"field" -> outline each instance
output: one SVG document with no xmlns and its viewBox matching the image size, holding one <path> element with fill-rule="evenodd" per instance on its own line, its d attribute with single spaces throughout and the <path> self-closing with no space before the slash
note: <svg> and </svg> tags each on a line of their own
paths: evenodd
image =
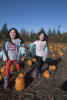
<svg viewBox="0 0 67 100">
<path fill-rule="evenodd" d="M 25 60 L 23 62 L 23 67 L 20 72 L 16 72 L 18 71 L 16 69 L 12 69 L 11 74 L 10 72 L 10 77 L 9 82 L 10 84 L 8 89 L 6 90 L 4 90 L 3 86 L 4 82 L 3 79 L 0 78 L 0 100 L 67 100 L 67 44 L 57 43 L 51 43 L 47 44 L 49 45 L 49 52 L 48 57 L 42 68 L 43 72 L 44 73 L 44 71 L 48 70 L 50 74 L 50 77 L 46 78 L 44 74 L 43 73 L 42 76 L 42 77 L 34 79 L 33 79 L 31 75 L 32 69 L 36 66 L 37 62 L 34 62 L 30 65 L 27 63 L 29 59 L 30 60 L 32 61 L 33 58 L 29 57 L 28 56 L 21 60 Z M 17 91 L 15 88 L 15 83 L 16 77 L 17 77 L 19 73 L 23 73 L 24 75 L 25 83 L 24 81 L 25 88 L 21 91 Z M 4 65 L 5 67 L 5 62 L 2 61 L 2 58 L 0 61 L 0 75 L 3 75 L 4 77 L 4 71 L 3 73 L 1 69 L 3 68 Z M 54 64 L 56 68 L 52 69 L 53 68 L 49 66 L 53 66 Z M 0 43 L 0 47 L 2 46 Z M 14 65 L 13 65 L 14 67 L 16 66 Z M 28 53 L 28 50 L 27 51 Z"/>
</svg>

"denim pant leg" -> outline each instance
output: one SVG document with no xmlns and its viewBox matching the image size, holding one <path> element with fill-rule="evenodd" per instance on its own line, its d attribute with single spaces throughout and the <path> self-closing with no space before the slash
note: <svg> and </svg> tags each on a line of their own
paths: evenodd
<svg viewBox="0 0 67 100">
<path fill-rule="evenodd" d="M 42 57 L 40 57 L 36 56 L 37 60 L 37 68 L 41 73 L 42 66 L 43 61 L 42 63 Z"/>
</svg>

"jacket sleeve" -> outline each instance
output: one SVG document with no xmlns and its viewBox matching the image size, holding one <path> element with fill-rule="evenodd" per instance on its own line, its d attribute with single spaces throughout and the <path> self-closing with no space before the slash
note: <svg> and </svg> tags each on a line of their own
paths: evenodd
<svg viewBox="0 0 67 100">
<path fill-rule="evenodd" d="M 24 57 L 25 55 L 26 57 L 26 51 L 25 47 L 21 46 L 19 49 L 19 51 L 20 55 Z"/>
<path fill-rule="evenodd" d="M 36 45 L 35 47 L 34 43 L 30 43 L 29 45 L 30 47 L 29 52 L 29 56 L 34 57 L 36 56 Z"/>
<path fill-rule="evenodd" d="M 46 45 L 45 49 L 44 54 L 42 58 L 43 61 L 45 62 L 48 56 L 48 47 Z"/>
<path fill-rule="evenodd" d="M 3 50 L 1 50 L 0 53 L 0 58 L 4 57 L 3 56 Z"/>
<path fill-rule="evenodd" d="M 29 49 L 31 47 L 27 44 L 22 44 L 21 46 L 25 47 L 25 48 Z"/>
</svg>

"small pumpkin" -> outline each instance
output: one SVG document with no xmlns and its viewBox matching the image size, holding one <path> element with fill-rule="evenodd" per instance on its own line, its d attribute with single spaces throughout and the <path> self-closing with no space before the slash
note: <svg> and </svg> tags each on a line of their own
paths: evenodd
<svg viewBox="0 0 67 100">
<path fill-rule="evenodd" d="M 22 74 L 21 72 L 18 76 L 18 77 L 22 77 L 23 79 L 24 75 L 23 72 Z"/>
<path fill-rule="evenodd" d="M 0 73 L 0 81 L 3 80 L 3 77 Z"/>
<path fill-rule="evenodd" d="M 6 72 L 2 72 L 1 74 L 3 77 L 4 79 L 5 73 Z"/>
<path fill-rule="evenodd" d="M 53 66 L 49 66 L 49 70 L 53 70 Z"/>
<path fill-rule="evenodd" d="M 15 87 L 17 91 L 21 91 L 24 90 L 25 86 L 25 79 L 21 77 L 17 77 L 15 81 Z"/>
<path fill-rule="evenodd" d="M 33 57 L 32 62 L 36 63 L 38 61 L 36 60 L 38 59 L 34 58 Z"/>
<path fill-rule="evenodd" d="M 50 73 L 47 69 L 45 72 L 44 70 L 43 76 L 48 79 L 49 77 L 50 79 Z"/>
<path fill-rule="evenodd" d="M 54 54 L 51 55 L 53 56 L 51 57 L 56 58 L 56 55 Z"/>
<path fill-rule="evenodd" d="M 26 60 L 22 57 L 21 60 L 22 61 Z"/>
<path fill-rule="evenodd" d="M 53 66 L 53 70 L 56 70 L 56 66 L 54 64 Z"/>
<path fill-rule="evenodd" d="M 11 65 L 10 70 L 10 72 L 14 72 L 15 70 L 15 66 L 13 65 Z"/>
<path fill-rule="evenodd" d="M 1 68 L 1 72 L 5 72 L 6 70 L 6 66 L 4 66 Z"/>
<path fill-rule="evenodd" d="M 59 55 L 62 56 L 65 54 L 62 52 L 60 52 Z"/>
<path fill-rule="evenodd" d="M 50 67 L 49 65 L 49 70 L 56 70 L 56 66 L 55 65 L 51 65 Z"/>
<path fill-rule="evenodd" d="M 53 52 L 53 49 L 49 50 L 52 52 Z"/>
<path fill-rule="evenodd" d="M 28 60 L 28 65 L 31 66 L 32 66 L 32 60 Z"/>
</svg>

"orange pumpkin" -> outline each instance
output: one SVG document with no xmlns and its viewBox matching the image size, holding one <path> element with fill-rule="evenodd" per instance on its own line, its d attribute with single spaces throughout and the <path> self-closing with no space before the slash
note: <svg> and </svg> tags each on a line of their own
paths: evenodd
<svg viewBox="0 0 67 100">
<path fill-rule="evenodd" d="M 59 55 L 62 56 L 65 54 L 62 52 L 60 52 Z"/>
<path fill-rule="evenodd" d="M 34 58 L 33 57 L 32 62 L 36 63 L 38 61 L 36 60 L 38 59 Z"/>
<path fill-rule="evenodd" d="M 21 61 L 24 61 L 24 58 L 22 56 Z"/>
<path fill-rule="evenodd" d="M 49 65 L 49 70 L 56 70 L 56 66 L 55 65 L 51 65 L 50 67 Z"/>
<path fill-rule="evenodd" d="M 18 76 L 18 77 L 22 77 L 23 79 L 24 75 L 23 72 L 22 74 L 21 72 Z"/>
<path fill-rule="evenodd" d="M 56 70 L 56 66 L 54 64 L 53 66 L 53 70 Z"/>
<path fill-rule="evenodd" d="M 31 66 L 32 66 L 32 60 L 28 60 L 28 65 Z"/>
<path fill-rule="evenodd" d="M 1 68 L 1 72 L 5 72 L 6 70 L 6 66 L 4 66 Z"/>
<path fill-rule="evenodd" d="M 56 58 L 56 55 L 54 54 L 51 55 L 53 56 L 51 57 Z"/>
<path fill-rule="evenodd" d="M 17 91 L 19 91 L 24 90 L 25 86 L 25 82 L 24 78 L 20 77 L 17 77 L 15 81 L 15 87 Z"/>
<path fill-rule="evenodd" d="M 10 72 L 14 72 L 15 70 L 15 66 L 13 65 L 11 65 Z"/>
<path fill-rule="evenodd" d="M 3 80 L 3 77 L 0 73 L 0 81 Z"/>
<path fill-rule="evenodd" d="M 5 73 L 6 72 L 2 72 L 1 74 L 3 77 L 4 79 Z"/>
<path fill-rule="evenodd" d="M 2 43 L 0 43 L 0 49 L 2 47 Z"/>
<path fill-rule="evenodd" d="M 48 79 L 49 77 L 50 79 L 50 73 L 47 69 L 45 72 L 44 70 L 43 76 Z"/>
<path fill-rule="evenodd" d="M 49 66 L 49 70 L 53 70 L 53 66 Z"/>
</svg>

